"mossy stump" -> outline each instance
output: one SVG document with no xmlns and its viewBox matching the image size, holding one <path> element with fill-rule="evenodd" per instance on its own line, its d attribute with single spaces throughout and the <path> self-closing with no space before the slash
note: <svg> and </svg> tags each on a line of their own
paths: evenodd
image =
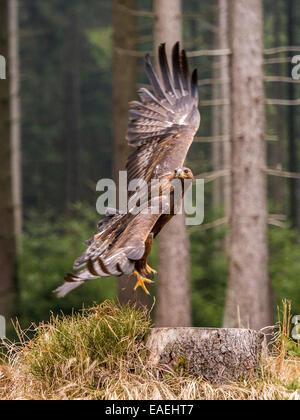
<svg viewBox="0 0 300 420">
<path fill-rule="evenodd" d="M 149 351 L 148 362 L 150 365 L 158 367 L 166 365 L 178 371 L 185 372 L 197 377 L 201 377 L 213 384 L 222 384 L 234 381 L 249 380 L 249 378 L 257 376 L 261 357 L 264 349 L 265 336 L 262 332 L 246 329 L 225 329 L 179 327 L 175 328 L 155 328 L 151 329 L 146 339 L 146 346 Z"/>
</svg>

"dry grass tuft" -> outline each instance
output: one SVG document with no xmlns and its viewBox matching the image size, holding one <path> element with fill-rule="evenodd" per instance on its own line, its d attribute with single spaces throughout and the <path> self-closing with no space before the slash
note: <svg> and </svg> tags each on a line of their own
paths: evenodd
<svg viewBox="0 0 300 420">
<path fill-rule="evenodd" d="M 0 367 L 0 400 L 65 400 L 126 399 L 131 400 L 146 399 L 150 400 L 154 399 L 217 400 L 270 400 L 281 399 L 298 400 L 300 395 L 300 359 L 295 350 L 296 344 L 288 338 L 288 304 L 282 312 L 286 318 L 281 324 L 276 337 L 272 355 L 266 356 L 262 362 L 260 376 L 249 383 L 236 383 L 220 386 L 214 386 L 202 380 L 180 375 L 167 369 L 162 373 L 144 364 L 146 353 L 142 340 L 150 327 L 150 320 L 148 314 L 131 306 L 121 307 L 110 302 L 105 302 L 101 305 L 70 317 L 53 317 L 48 324 L 43 324 L 35 328 L 36 335 L 32 341 L 27 342 L 25 333 L 19 331 L 21 346 L 6 343 L 8 354 Z"/>
</svg>

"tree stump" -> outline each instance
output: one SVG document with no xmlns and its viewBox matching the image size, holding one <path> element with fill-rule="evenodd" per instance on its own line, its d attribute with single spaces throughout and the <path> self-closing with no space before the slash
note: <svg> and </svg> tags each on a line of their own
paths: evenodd
<svg viewBox="0 0 300 420">
<path fill-rule="evenodd" d="M 265 336 L 262 332 L 246 329 L 230 329 L 198 328 L 179 327 L 175 328 L 155 328 L 151 329 L 146 339 L 146 346 L 149 351 L 148 362 L 150 365 L 158 367 L 164 365 L 171 367 L 176 370 L 182 370 L 196 377 L 200 377 L 214 384 L 218 384 L 227 383 L 236 380 L 248 380 L 249 378 L 257 375 L 259 364 L 264 346 L 264 340 Z"/>
</svg>

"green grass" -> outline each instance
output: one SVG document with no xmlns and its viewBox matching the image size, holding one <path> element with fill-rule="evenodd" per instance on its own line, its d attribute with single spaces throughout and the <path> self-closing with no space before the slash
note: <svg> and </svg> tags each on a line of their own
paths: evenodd
<svg viewBox="0 0 300 420">
<path fill-rule="evenodd" d="M 49 324 L 42 324 L 36 329 L 37 336 L 30 344 L 24 355 L 24 363 L 29 366 L 30 372 L 39 377 L 43 378 L 50 384 L 57 375 L 62 375 L 66 364 L 71 360 L 81 368 L 88 362 L 97 362 L 97 366 L 113 369 L 118 365 L 121 359 L 129 359 L 137 350 L 149 328 L 150 322 L 146 312 L 129 305 L 122 307 L 107 301 L 99 306 L 70 316 L 52 317 Z"/>
<path fill-rule="evenodd" d="M 185 399 L 189 400 L 202 399 L 248 400 L 259 399 L 299 399 L 300 360 L 295 351 L 296 345 L 288 336 L 290 325 L 290 306 L 285 302 L 275 344 L 272 353 L 265 357 L 260 366 L 260 375 L 246 383 L 232 383 L 220 386 L 214 386 L 200 378 L 191 377 L 186 370 L 186 364 L 183 359 L 174 370 L 166 366 L 155 367 L 148 364 L 144 339 L 151 325 L 149 313 L 130 305 L 123 307 L 109 300 L 100 305 L 69 316 L 52 316 L 49 322 L 41 324 L 30 332 L 29 336 L 35 335 L 32 340 L 28 340 L 25 333 L 18 327 L 20 345 L 6 343 L 6 352 L 0 361 L 0 400 L 52 400 L 57 399 L 61 400 L 138 399 Z"/>
</svg>

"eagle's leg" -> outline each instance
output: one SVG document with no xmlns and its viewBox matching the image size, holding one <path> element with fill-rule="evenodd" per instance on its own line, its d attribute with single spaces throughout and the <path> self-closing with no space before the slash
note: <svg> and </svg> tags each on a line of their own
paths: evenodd
<svg viewBox="0 0 300 420">
<path fill-rule="evenodd" d="M 152 268 L 147 264 L 149 263 L 146 263 L 146 270 L 148 274 L 157 274 L 157 271 Z"/>
<path fill-rule="evenodd" d="M 141 275 L 139 272 L 135 270 L 133 273 L 136 276 L 137 280 L 136 284 L 134 288 L 135 291 L 138 287 L 142 287 L 142 288 L 145 292 L 145 293 L 149 295 L 150 294 L 146 287 L 144 283 L 149 283 L 149 284 L 153 283 L 152 281 L 142 276 Z"/>
<path fill-rule="evenodd" d="M 145 243 L 145 253 L 142 260 L 143 260 L 143 270 L 146 271 L 147 274 L 157 274 L 157 272 L 148 265 L 147 260 L 148 257 L 151 251 L 154 239 L 154 234 L 151 232 L 148 236 L 148 237 Z"/>
</svg>

